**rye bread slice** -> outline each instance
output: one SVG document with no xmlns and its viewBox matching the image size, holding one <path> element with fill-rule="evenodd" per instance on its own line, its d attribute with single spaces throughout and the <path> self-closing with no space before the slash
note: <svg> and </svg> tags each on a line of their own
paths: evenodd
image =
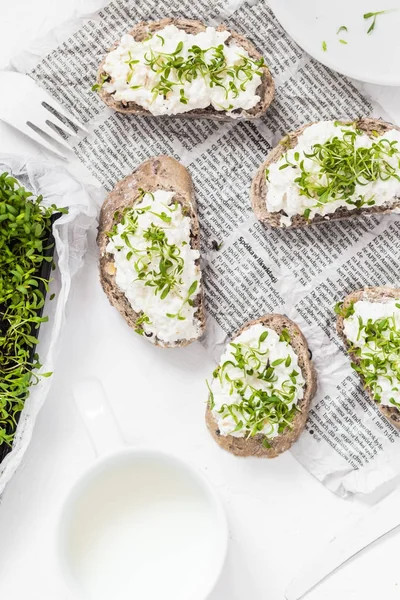
<svg viewBox="0 0 400 600">
<path fill-rule="evenodd" d="M 112 305 L 116 308 L 131 327 L 135 328 L 136 322 L 142 313 L 136 313 L 132 308 L 123 291 L 117 286 L 115 278 L 116 270 L 113 255 L 107 252 L 106 248 L 109 240 L 106 234 L 116 222 L 114 216 L 116 212 L 135 205 L 141 198 L 141 190 L 152 192 L 159 190 L 171 191 L 175 192 L 174 198 L 185 210 L 191 221 L 191 235 L 190 240 L 191 248 L 200 250 L 200 236 L 192 180 L 186 168 L 173 158 L 168 156 L 158 156 L 150 159 L 141 164 L 133 173 L 118 183 L 103 203 L 100 214 L 97 241 L 100 251 L 100 279 L 102 286 Z M 204 295 L 202 282 L 200 282 L 200 291 L 194 301 L 197 308 L 195 315 L 200 324 L 198 338 L 203 333 L 205 325 Z M 185 346 L 199 338 L 181 340 L 175 343 L 165 342 L 154 336 L 145 336 L 142 336 L 156 345 L 165 348 Z M 197 266 L 200 271 L 199 260 Z"/>
<path fill-rule="evenodd" d="M 287 317 L 279 314 L 270 314 L 247 323 L 233 336 L 231 341 L 235 340 L 241 333 L 256 324 L 261 324 L 281 334 L 283 329 L 287 329 L 291 339 L 291 345 L 297 356 L 299 365 L 305 381 L 304 397 L 298 403 L 299 411 L 292 422 L 292 428 L 287 428 L 283 433 L 276 437 L 268 440 L 270 448 L 263 446 L 266 437 L 261 434 L 248 438 L 244 437 L 224 436 L 220 434 L 217 423 L 210 408 L 210 397 L 207 404 L 206 422 L 212 436 L 221 447 L 235 455 L 244 457 L 251 456 L 262 458 L 273 458 L 290 448 L 299 437 L 305 427 L 312 398 L 314 397 L 317 387 L 316 373 L 309 355 L 309 351 L 307 342 L 299 327 Z"/>
<path fill-rule="evenodd" d="M 400 289 L 382 286 L 380 287 L 367 287 L 357 290 L 345 297 L 343 304 L 343 308 L 347 308 L 353 303 L 362 300 L 373 302 L 383 302 L 395 299 L 400 299 Z M 370 388 L 366 387 L 364 378 L 359 374 L 361 380 L 371 400 L 378 405 L 379 410 L 396 428 L 400 429 L 400 412 L 398 408 L 379 404 L 374 399 Z M 344 318 L 340 315 L 337 316 L 337 330 L 347 349 L 350 345 L 344 333 Z M 348 352 L 351 361 L 359 365 L 361 360 L 354 353 Z"/>
<path fill-rule="evenodd" d="M 273 227 L 289 227 L 291 228 L 307 226 L 311 224 L 319 224 L 328 222 L 332 220 L 343 219 L 362 214 L 374 214 L 378 213 L 383 214 L 393 212 L 400 208 L 400 198 L 394 198 L 391 206 L 369 206 L 357 209 L 350 210 L 343 207 L 338 208 L 335 212 L 327 216 L 317 215 L 309 221 L 300 215 L 293 216 L 291 220 L 291 225 L 285 226 L 281 220 L 281 216 L 286 216 L 283 211 L 275 212 L 268 212 L 266 205 L 266 197 L 268 189 L 268 183 L 265 178 L 265 169 L 269 167 L 272 163 L 278 162 L 281 157 L 290 149 L 295 147 L 299 137 L 304 131 L 307 128 L 315 123 L 310 123 L 284 137 L 279 143 L 268 155 L 266 159 L 258 169 L 252 182 L 251 191 L 251 201 L 254 212 L 258 220 L 264 224 Z M 400 131 L 399 127 L 377 119 L 366 118 L 351 122 L 346 122 L 345 124 L 355 123 L 356 127 L 363 131 L 371 137 L 373 137 L 375 131 L 381 136 L 390 130 L 395 129 Z"/>
<path fill-rule="evenodd" d="M 259 118 L 264 114 L 271 103 L 274 95 L 274 82 L 268 67 L 263 67 L 262 81 L 256 92 L 261 98 L 257 105 L 248 111 L 240 109 L 232 111 L 232 117 L 223 111 L 218 111 L 210 106 L 204 109 L 196 109 L 176 115 L 163 115 L 163 116 L 183 118 L 205 118 L 223 121 Z M 190 34 L 196 34 L 205 30 L 207 26 L 197 20 L 166 18 L 155 22 L 139 22 L 128 32 L 137 41 L 143 41 L 151 34 L 158 31 L 172 24 Z M 113 96 L 100 87 L 99 94 L 107 106 L 121 113 L 155 117 L 150 111 L 133 102 L 119 102 L 114 100 Z M 256 49 L 252 43 L 243 36 L 230 30 L 230 36 L 225 42 L 234 41 L 246 50 L 251 58 L 258 61 L 263 57 Z M 107 75 L 103 69 L 106 56 L 101 63 L 97 75 L 97 84 L 101 84 L 103 77 Z M 216 31 L 228 31 L 224 25 L 219 25 Z M 119 40 L 110 50 L 114 50 L 118 46 Z"/>
</svg>

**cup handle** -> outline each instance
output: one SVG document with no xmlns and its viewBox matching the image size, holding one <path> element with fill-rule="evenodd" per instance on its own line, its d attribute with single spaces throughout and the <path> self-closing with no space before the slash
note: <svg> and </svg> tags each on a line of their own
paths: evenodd
<svg viewBox="0 0 400 600">
<path fill-rule="evenodd" d="M 78 411 L 82 419 L 97 457 L 119 449 L 125 445 L 121 431 L 110 406 L 107 396 L 101 383 L 98 379 L 93 378 L 82 380 L 73 385 L 73 397 Z"/>
</svg>

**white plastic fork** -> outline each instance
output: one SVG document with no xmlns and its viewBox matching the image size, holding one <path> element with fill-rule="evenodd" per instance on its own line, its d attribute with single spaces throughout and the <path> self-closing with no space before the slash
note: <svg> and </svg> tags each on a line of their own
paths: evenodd
<svg viewBox="0 0 400 600">
<path fill-rule="evenodd" d="M 44 90 L 38 86 L 31 77 L 12 71 L 1 71 L 0 76 L 0 120 L 17 129 L 41 145 L 61 158 L 67 159 L 66 155 L 61 151 L 61 147 L 71 150 L 70 146 L 61 135 L 51 126 L 55 126 L 69 135 L 76 136 L 78 132 L 70 125 L 63 122 L 51 109 L 66 119 L 78 129 L 88 133 L 86 128 L 70 114 Z"/>
</svg>

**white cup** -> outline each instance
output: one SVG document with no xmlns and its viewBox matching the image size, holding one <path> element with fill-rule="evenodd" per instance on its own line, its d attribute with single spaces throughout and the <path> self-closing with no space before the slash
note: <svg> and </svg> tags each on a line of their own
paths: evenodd
<svg viewBox="0 0 400 600">
<path fill-rule="evenodd" d="M 83 474 L 70 491 L 61 510 L 57 535 L 59 562 L 65 579 L 77 597 L 86 600 L 205 600 L 214 587 L 224 564 L 227 549 L 228 531 L 225 515 L 219 498 L 210 483 L 202 474 L 179 459 L 159 450 L 123 448 L 120 435 L 101 386 L 98 381 L 86 381 L 75 387 L 74 396 L 97 453 L 102 455 L 90 469 Z"/>
</svg>

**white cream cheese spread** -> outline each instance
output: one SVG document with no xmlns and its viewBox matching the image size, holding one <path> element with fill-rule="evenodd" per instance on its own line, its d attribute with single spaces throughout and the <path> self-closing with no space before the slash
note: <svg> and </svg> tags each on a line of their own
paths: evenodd
<svg viewBox="0 0 400 600">
<path fill-rule="evenodd" d="M 400 197 L 400 132 L 394 129 L 382 135 L 375 134 L 371 137 L 353 125 L 346 125 L 332 121 L 325 121 L 308 126 L 299 137 L 296 146 L 285 153 L 279 160 L 268 167 L 265 174 L 267 181 L 266 208 L 270 212 L 282 212 L 283 216 L 282 222 L 284 226 L 290 225 L 292 216 L 300 215 L 309 220 L 316 215 L 330 215 L 340 208 L 351 210 L 362 207 L 373 206 L 382 206 L 391 204 L 396 197 Z"/>
<path fill-rule="evenodd" d="M 141 314 L 136 324 L 136 331 L 147 336 L 154 341 L 155 336 L 164 342 L 173 343 L 198 337 L 200 323 L 196 317 L 196 309 L 195 301 L 200 291 L 201 272 L 197 262 L 200 257 L 199 251 L 192 249 L 190 244 L 191 218 L 185 215 L 180 203 L 174 201 L 174 192 L 158 190 L 153 193 L 144 192 L 141 200 L 123 213 L 121 222 L 115 226 L 109 234 L 110 238 L 106 251 L 114 256 L 116 272 L 116 284 L 123 291 L 134 311 Z"/>
<path fill-rule="evenodd" d="M 298 358 L 290 343 L 290 336 L 286 328 L 279 336 L 275 331 L 260 324 L 255 324 L 243 332 L 228 345 L 209 385 L 210 397 L 210 407 L 222 436 L 246 437 L 261 434 L 268 438 L 274 438 L 288 428 L 296 413 L 299 400 L 303 398 L 305 381 L 298 363 Z"/>
<path fill-rule="evenodd" d="M 226 43 L 231 34 L 227 31 L 217 31 L 212 27 L 207 27 L 205 31 L 195 34 L 189 34 L 173 25 L 169 25 L 142 41 L 136 41 L 129 33 L 123 36 L 117 48 L 107 55 L 103 68 L 105 74 L 101 85 L 106 92 L 113 95 L 114 100 L 122 102 L 133 102 L 148 110 L 154 115 L 172 115 L 212 106 L 215 110 L 229 112 L 239 109 L 248 110 L 256 106 L 260 99 L 256 92 L 261 82 L 263 60 L 257 61 L 250 58 L 246 50 L 233 41 Z"/>
<path fill-rule="evenodd" d="M 393 299 L 385 302 L 370 302 L 366 300 L 356 301 L 348 311 L 348 315 L 344 320 L 344 334 L 352 345 L 350 352 L 355 353 L 360 362 L 359 366 L 353 365 L 356 370 L 363 376 L 366 386 L 371 389 L 374 399 L 381 404 L 400 408 L 400 300 Z"/>
</svg>

